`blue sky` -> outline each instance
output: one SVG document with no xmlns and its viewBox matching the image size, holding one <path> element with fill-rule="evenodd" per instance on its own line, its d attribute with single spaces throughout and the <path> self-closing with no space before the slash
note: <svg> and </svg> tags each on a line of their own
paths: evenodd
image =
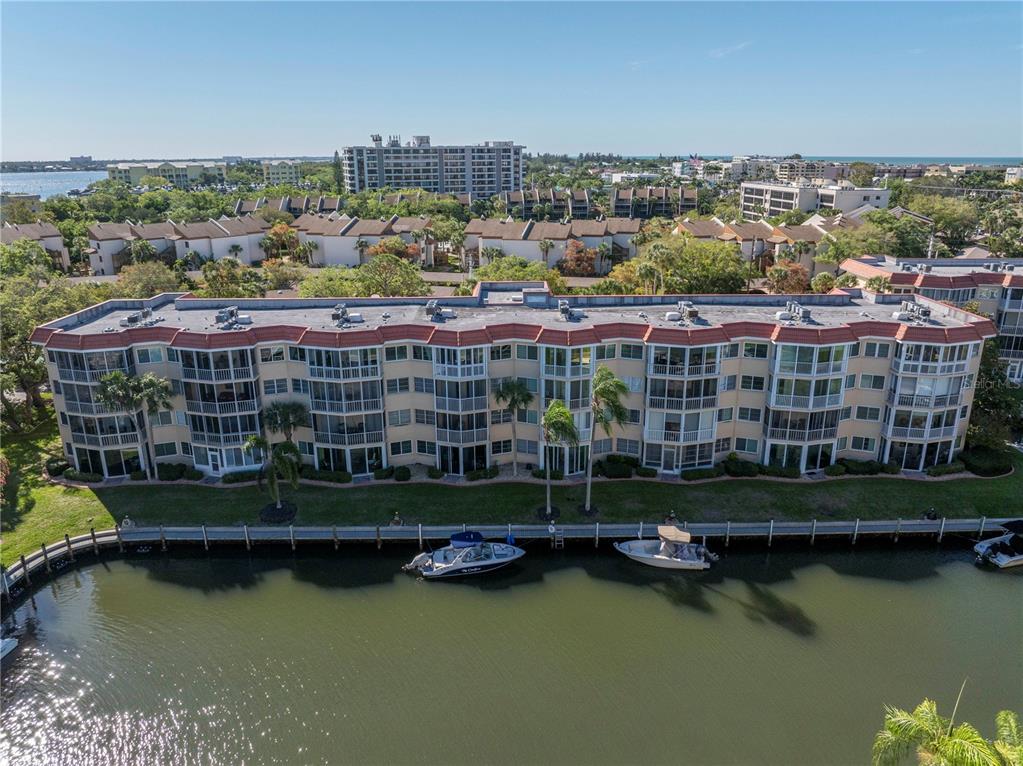
<svg viewBox="0 0 1023 766">
<path fill-rule="evenodd" d="M 375 4 L 281 3 L 2 3 L 2 158 L 53 159 L 87 153 L 98 158 L 325 155 L 348 143 L 366 143 L 369 133 L 430 134 L 436 144 L 512 139 L 535 151 L 612 151 L 628 154 L 802 153 L 806 155 L 1023 155 L 1023 3 L 529 3 Z"/>
</svg>

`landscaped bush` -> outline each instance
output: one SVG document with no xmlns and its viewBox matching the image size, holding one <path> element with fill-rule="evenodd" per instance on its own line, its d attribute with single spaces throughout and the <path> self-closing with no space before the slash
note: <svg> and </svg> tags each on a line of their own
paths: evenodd
<svg viewBox="0 0 1023 766">
<path fill-rule="evenodd" d="M 633 473 L 633 467 L 627 463 L 621 462 L 608 462 L 604 469 L 604 474 L 607 478 L 616 479 L 631 478 Z"/>
<path fill-rule="evenodd" d="M 485 478 L 485 473 L 483 469 L 477 469 L 467 472 L 465 475 L 466 480 L 471 482 L 474 481 L 478 481 Z"/>
<path fill-rule="evenodd" d="M 399 466 L 395 468 L 394 475 L 395 481 L 402 482 L 409 481 L 411 477 L 411 469 L 407 466 Z"/>
<path fill-rule="evenodd" d="M 889 462 L 882 465 L 882 472 L 886 474 L 897 474 L 901 472 L 901 468 L 898 463 L 891 459 Z"/>
<path fill-rule="evenodd" d="M 762 465 L 758 465 L 758 469 L 762 474 L 773 477 L 792 478 L 799 478 L 801 474 L 798 466 L 792 466 Z"/>
<path fill-rule="evenodd" d="M 394 466 L 387 466 L 389 467 L 376 469 L 373 473 L 374 479 L 381 480 L 391 479 L 394 473 Z"/>
<path fill-rule="evenodd" d="M 130 472 L 130 479 L 133 481 L 145 481 L 148 477 L 145 471 L 139 470 Z"/>
<path fill-rule="evenodd" d="M 445 476 L 445 472 L 438 468 L 432 466 L 427 468 L 427 473 L 428 477 L 432 479 L 441 479 Z"/>
<path fill-rule="evenodd" d="M 838 476 L 845 475 L 847 471 L 846 467 L 840 463 L 836 463 L 826 467 L 823 472 L 828 476 Z"/>
<path fill-rule="evenodd" d="M 92 483 L 103 481 L 103 476 L 99 474 L 79 471 L 72 467 L 70 467 L 63 472 L 62 476 L 69 481 Z"/>
<path fill-rule="evenodd" d="M 606 466 L 604 462 L 600 460 L 598 460 L 593 463 L 592 470 L 592 476 L 606 476 Z"/>
<path fill-rule="evenodd" d="M 338 483 L 348 483 L 352 481 L 352 475 L 344 471 L 338 471 L 318 470 L 311 466 L 303 466 L 300 470 L 300 475 L 306 479 Z"/>
<path fill-rule="evenodd" d="M 881 472 L 882 468 L 882 464 L 875 460 L 869 460 L 863 461 L 844 458 L 838 461 L 839 464 L 844 465 L 847 471 L 851 475 L 875 475 Z"/>
<path fill-rule="evenodd" d="M 183 474 L 183 478 L 190 481 L 198 481 L 204 479 L 204 474 L 200 471 L 190 466 L 186 466 Z"/>
<path fill-rule="evenodd" d="M 681 478 L 686 481 L 715 478 L 724 475 L 725 472 L 723 466 L 717 465 L 712 467 L 687 470 L 680 473 Z"/>
<path fill-rule="evenodd" d="M 51 457 L 46 460 L 45 467 L 48 475 L 54 477 L 63 475 L 66 470 L 71 467 L 69 462 L 64 457 Z"/>
<path fill-rule="evenodd" d="M 545 469 L 537 468 L 532 470 L 532 475 L 536 478 L 541 479 L 545 479 L 547 478 Z M 551 480 L 560 480 L 564 478 L 562 471 L 556 469 L 550 470 L 550 476 Z"/>
<path fill-rule="evenodd" d="M 221 479 L 222 483 L 229 484 L 239 483 L 258 480 L 259 475 L 259 471 L 239 471 L 225 474 Z"/>
<path fill-rule="evenodd" d="M 1010 456 L 1008 452 L 976 447 L 961 452 L 958 456 L 959 460 L 963 462 L 967 470 L 981 476 L 996 476 L 1010 472 L 1012 467 Z"/>
<path fill-rule="evenodd" d="M 657 475 L 657 470 L 653 468 L 641 466 L 636 468 L 636 475 L 640 477 L 647 478 L 655 478 Z"/>
<path fill-rule="evenodd" d="M 609 454 L 606 459 L 606 463 L 611 464 L 616 463 L 621 464 L 623 463 L 633 468 L 636 468 L 640 466 L 640 462 L 638 457 L 626 455 L 614 454 Z"/>
<path fill-rule="evenodd" d="M 157 466 L 157 478 L 162 481 L 175 481 L 181 479 L 185 474 L 188 465 L 181 463 L 159 463 Z"/>
<path fill-rule="evenodd" d="M 931 466 L 926 469 L 926 473 L 930 476 L 940 476 L 962 472 L 966 470 L 965 464 L 960 460 L 956 460 L 950 463 Z"/>
<path fill-rule="evenodd" d="M 731 453 L 720 464 L 727 475 L 735 477 L 752 477 L 757 476 L 760 472 L 758 464 L 753 462 L 740 459 L 735 453 Z"/>
</svg>

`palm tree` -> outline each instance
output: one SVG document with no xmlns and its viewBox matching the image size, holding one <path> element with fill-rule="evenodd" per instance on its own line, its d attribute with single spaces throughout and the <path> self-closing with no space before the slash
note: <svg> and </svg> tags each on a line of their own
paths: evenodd
<svg viewBox="0 0 1023 766">
<path fill-rule="evenodd" d="M 526 409 L 532 402 L 534 398 L 533 394 L 521 379 L 509 378 L 501 383 L 494 393 L 495 400 L 505 408 L 511 415 L 513 446 L 516 450 L 513 465 L 513 475 L 517 476 L 518 465 L 517 454 L 517 414 L 519 410 Z"/>
<path fill-rule="evenodd" d="M 538 247 L 542 254 L 544 264 L 549 266 L 548 257 L 549 252 L 554 246 L 554 242 L 549 239 L 543 239 L 538 242 Z"/>
<path fill-rule="evenodd" d="M 610 262 L 612 248 L 608 243 L 602 242 L 597 248 L 596 258 L 598 266 L 598 272 L 602 272 L 603 265 Z"/>
<path fill-rule="evenodd" d="M 645 288 L 648 284 L 651 287 L 647 294 L 655 294 L 657 290 L 657 280 L 659 273 L 658 267 L 651 261 L 647 259 L 641 259 L 636 266 L 636 275 Z"/>
<path fill-rule="evenodd" d="M 890 292 L 891 288 L 890 278 L 883 276 L 875 276 L 869 278 L 864 285 L 867 290 L 878 293 L 885 293 Z"/>
<path fill-rule="evenodd" d="M 1019 716 L 1014 711 L 1002 710 L 996 716 L 996 738 L 992 744 L 1005 766 L 1021 766 L 1023 762 L 1023 735 L 1020 731 Z"/>
<path fill-rule="evenodd" d="M 364 261 L 365 257 L 365 251 L 369 248 L 370 244 L 368 241 L 362 238 L 356 239 L 355 245 L 360 257 L 360 262 Z"/>
<path fill-rule="evenodd" d="M 903 763 L 911 751 L 915 750 L 919 763 L 926 766 L 1001 766 L 1000 758 L 994 749 L 970 723 L 963 723 L 955 727 L 953 721 L 958 702 L 952 719 L 947 719 L 939 715 L 935 701 L 926 699 L 911 712 L 886 705 L 884 727 L 876 735 L 873 746 L 872 759 L 874 766 L 895 766 Z"/>
<path fill-rule="evenodd" d="M 546 480 L 546 515 L 548 519 L 552 516 L 550 466 L 552 445 L 559 446 L 563 444 L 573 447 L 577 445 L 579 440 L 579 434 L 572 415 L 565 402 L 559 399 L 552 399 L 540 421 L 544 440 Z"/>
<path fill-rule="evenodd" d="M 230 256 L 240 260 L 239 256 L 243 251 L 243 247 L 237 244 L 232 244 L 228 249 Z M 260 244 L 262 248 L 262 241 Z"/>
<path fill-rule="evenodd" d="M 271 449 L 268 442 L 265 438 L 253 435 L 246 440 L 243 449 L 250 454 L 257 453 L 263 461 L 258 478 L 258 483 L 261 490 L 264 477 L 266 478 L 268 493 L 277 510 L 282 510 L 282 500 L 280 482 L 285 481 L 297 490 L 301 460 L 301 454 L 297 446 L 289 441 L 279 443 Z"/>
<path fill-rule="evenodd" d="M 611 371 L 608 367 L 601 365 L 597 370 L 591 383 L 590 407 L 592 414 L 592 425 L 594 430 L 599 425 L 610 438 L 612 425 L 624 426 L 629 410 L 621 403 L 621 397 L 628 393 L 628 386 Z M 592 466 L 592 437 L 590 443 L 591 452 L 588 456 L 586 471 L 586 487 L 584 513 L 588 515 L 591 510 Z"/>
<path fill-rule="evenodd" d="M 319 249 L 319 245 L 315 241 L 309 240 L 299 245 L 298 254 L 300 261 L 307 265 L 311 265 L 313 260 L 313 253 Z"/>
<path fill-rule="evenodd" d="M 147 476 L 153 478 L 153 461 L 149 453 L 145 413 L 154 414 L 158 411 L 171 408 L 172 389 L 170 382 L 150 372 L 138 377 L 130 377 L 119 371 L 115 371 L 105 375 L 100 379 L 96 394 L 97 401 L 109 410 L 128 412 L 136 429 L 141 449 L 145 454 L 144 460 Z"/>
<path fill-rule="evenodd" d="M 266 427 L 271 433 L 283 433 L 287 442 L 293 442 L 292 438 L 295 428 L 309 424 L 309 411 L 304 403 L 297 401 L 275 401 L 263 409 L 263 420 Z"/>
<path fill-rule="evenodd" d="M 481 253 L 482 257 L 488 264 L 495 260 L 504 256 L 504 252 L 501 248 L 495 247 L 483 247 Z"/>
</svg>

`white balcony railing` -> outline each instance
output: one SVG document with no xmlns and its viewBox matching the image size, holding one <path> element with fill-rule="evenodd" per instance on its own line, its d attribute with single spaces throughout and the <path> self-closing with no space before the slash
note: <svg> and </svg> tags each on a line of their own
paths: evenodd
<svg viewBox="0 0 1023 766">
<path fill-rule="evenodd" d="M 259 432 L 252 431 L 225 433 L 197 432 L 192 430 L 191 435 L 191 440 L 193 444 L 219 447 L 220 446 L 242 446 L 249 437 L 254 436 L 260 436 Z"/>
<path fill-rule="evenodd" d="M 82 402 L 69 400 L 65 400 L 63 409 L 68 413 L 77 414 L 107 414 L 115 411 L 95 402 Z"/>
<path fill-rule="evenodd" d="M 955 393 L 943 395 L 927 395 L 899 394 L 889 391 L 887 403 L 898 406 L 921 407 L 927 408 L 938 407 L 954 406 L 959 404 L 961 397 L 961 393 Z"/>
<path fill-rule="evenodd" d="M 206 414 L 221 415 L 254 412 L 258 411 L 260 405 L 258 399 L 239 400 L 218 402 L 211 402 L 195 400 L 186 400 L 186 411 Z"/>
<path fill-rule="evenodd" d="M 435 409 L 440 411 L 455 412 L 485 411 L 489 409 L 489 402 L 486 396 L 458 398 L 435 396 Z"/>
<path fill-rule="evenodd" d="M 785 441 L 807 442 L 818 441 L 835 438 L 837 434 L 837 427 L 810 430 L 804 429 L 795 429 L 775 428 L 765 427 L 764 432 L 770 438 Z"/>
<path fill-rule="evenodd" d="M 817 396 L 811 396 L 772 394 L 770 398 L 770 406 L 780 408 L 805 409 L 816 409 L 839 406 L 842 401 L 842 394 L 836 394 Z"/>
<path fill-rule="evenodd" d="M 136 373 L 133 367 L 112 368 L 103 370 L 81 369 L 58 367 L 58 375 L 59 379 L 65 381 L 98 383 L 105 376 L 113 372 L 120 372 L 131 377 Z"/>
<path fill-rule="evenodd" d="M 324 379 L 341 379 L 348 380 L 353 379 L 376 378 L 381 376 L 379 363 L 367 365 L 346 367 L 336 367 L 309 365 L 308 369 L 310 377 Z"/>
<path fill-rule="evenodd" d="M 924 428 L 902 427 L 888 425 L 885 430 L 886 435 L 890 438 L 922 440 L 934 440 L 951 438 L 955 436 L 957 428 L 956 426 L 949 426 L 934 428 Z"/>
<path fill-rule="evenodd" d="M 645 435 L 646 441 L 669 443 L 698 443 L 714 440 L 715 429 L 712 427 L 695 430 L 668 430 L 648 429 Z"/>
<path fill-rule="evenodd" d="M 335 413 L 353 413 L 371 411 L 378 411 L 382 409 L 382 402 L 380 398 L 349 400 L 331 400 L 312 398 L 310 402 L 310 410 L 314 412 Z"/>
<path fill-rule="evenodd" d="M 650 396 L 648 406 L 653 409 L 676 411 L 696 410 L 717 407 L 718 400 L 716 396 L 686 398 L 681 398 L 654 396 Z"/>
<path fill-rule="evenodd" d="M 486 377 L 486 363 L 478 364 L 450 365 L 435 362 L 433 368 L 435 377 L 463 379 L 467 378 Z"/>
<path fill-rule="evenodd" d="M 488 432 L 487 428 L 467 430 L 462 431 L 437 428 L 436 433 L 436 438 L 438 442 L 453 444 L 484 443 L 488 441 Z"/>
<path fill-rule="evenodd" d="M 942 375 L 959 373 L 967 370 L 968 364 L 967 360 L 941 363 L 931 362 L 908 361 L 896 358 L 892 364 L 894 370 L 901 373 L 914 374 Z"/>
<path fill-rule="evenodd" d="M 216 381 L 224 381 L 242 379 L 248 379 L 253 377 L 253 368 L 250 366 L 241 366 L 230 368 L 206 368 L 182 367 L 182 377 L 187 380 Z"/>
<path fill-rule="evenodd" d="M 320 431 L 315 431 L 315 442 L 343 446 L 352 446 L 366 444 L 378 443 L 383 441 L 383 431 L 338 432 Z"/>
</svg>

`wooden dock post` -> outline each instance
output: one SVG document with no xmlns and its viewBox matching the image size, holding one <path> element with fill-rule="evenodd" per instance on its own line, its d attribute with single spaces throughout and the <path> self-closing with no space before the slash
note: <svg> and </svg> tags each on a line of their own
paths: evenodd
<svg viewBox="0 0 1023 766">
<path fill-rule="evenodd" d="M 161 550 L 166 553 L 167 550 L 167 546 L 165 532 L 164 527 L 161 523 L 160 528 L 160 534 Z"/>
<path fill-rule="evenodd" d="M 941 543 L 943 536 L 946 522 L 946 518 L 943 516 L 940 526 L 937 538 L 937 542 Z"/>
<path fill-rule="evenodd" d="M 462 531 L 464 532 L 467 531 L 467 527 L 466 523 L 463 523 L 462 527 L 463 527 Z"/>
<path fill-rule="evenodd" d="M 0 594 L 10 600 L 10 595 L 7 572 L 6 567 L 0 566 Z"/>
<path fill-rule="evenodd" d="M 725 540 L 725 547 L 729 547 L 730 537 L 730 528 L 731 524 L 730 520 L 726 521 Z"/>
<path fill-rule="evenodd" d="M 814 546 L 815 540 L 817 521 L 815 517 L 812 521 L 810 537 L 810 544 Z"/>
<path fill-rule="evenodd" d="M 379 551 L 382 547 L 381 529 L 379 525 L 376 528 L 376 544 Z"/>
<path fill-rule="evenodd" d="M 595 536 L 594 540 L 595 544 L 595 548 L 599 547 L 599 522 L 595 522 Z"/>
<path fill-rule="evenodd" d="M 978 538 L 982 538 L 985 529 L 986 523 L 986 516 L 981 518 L 978 530 Z"/>
<path fill-rule="evenodd" d="M 418 523 L 418 536 L 419 548 L 422 552 L 423 548 L 422 525 L 423 523 Z"/>
<path fill-rule="evenodd" d="M 94 527 L 90 527 L 90 533 L 94 554 L 98 555 L 99 551 L 98 544 L 96 536 Z"/>
<path fill-rule="evenodd" d="M 204 545 L 205 550 L 208 551 L 209 549 L 209 543 L 205 523 L 201 527 Z"/>
<path fill-rule="evenodd" d="M 773 538 L 774 523 L 774 519 L 770 519 L 768 542 L 768 547 L 771 547 Z"/>
<path fill-rule="evenodd" d="M 901 517 L 899 517 L 896 522 L 896 525 L 894 533 L 893 542 L 898 542 L 901 525 Z"/>
<path fill-rule="evenodd" d="M 643 538 L 644 525 L 644 521 L 640 521 L 639 524 L 638 534 L 638 538 L 641 539 Z"/>
<path fill-rule="evenodd" d="M 294 534 L 294 525 L 289 525 L 289 534 L 292 551 L 296 551 L 296 544 Z"/>
<path fill-rule="evenodd" d="M 75 562 L 75 558 L 72 546 L 70 540 L 69 535 L 65 532 L 64 538 L 68 556 L 71 562 Z"/>
<path fill-rule="evenodd" d="M 23 578 L 26 584 L 30 586 L 31 582 L 29 571 L 24 555 L 22 554 L 20 557 L 20 561 L 22 568 L 22 572 Z"/>
<path fill-rule="evenodd" d="M 251 542 L 248 530 L 247 523 L 243 527 L 243 532 L 247 550 L 251 552 Z"/>
<path fill-rule="evenodd" d="M 115 524 L 115 530 L 119 548 L 119 550 L 122 554 L 124 552 L 124 548 L 123 539 L 121 535 L 121 531 L 120 526 Z"/>
<path fill-rule="evenodd" d="M 855 521 L 854 530 L 852 536 L 852 544 L 855 545 L 858 535 L 859 528 L 860 524 L 860 520 L 858 517 Z"/>
<path fill-rule="evenodd" d="M 45 543 L 41 544 L 41 548 L 47 573 L 53 573 L 51 568 Z"/>
<path fill-rule="evenodd" d="M 339 547 L 339 541 L 337 531 L 337 526 L 333 524 L 332 531 L 332 537 L 335 550 L 336 552 Z"/>
</svg>

